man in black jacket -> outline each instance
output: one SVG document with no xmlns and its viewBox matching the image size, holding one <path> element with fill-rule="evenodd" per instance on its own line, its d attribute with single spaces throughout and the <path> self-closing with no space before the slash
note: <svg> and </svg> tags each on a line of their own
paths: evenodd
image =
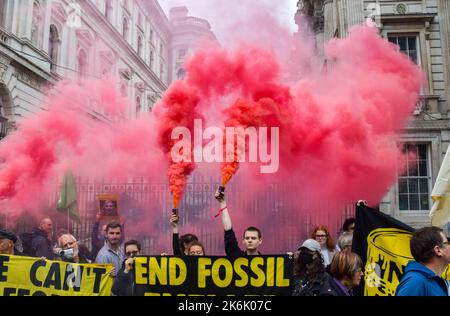
<svg viewBox="0 0 450 316">
<path fill-rule="evenodd" d="M 248 227 L 243 234 L 243 238 L 242 242 L 245 248 L 245 251 L 241 250 L 238 245 L 238 242 L 236 238 L 235 233 L 232 228 L 231 218 L 228 211 L 225 199 L 224 193 L 217 190 L 215 196 L 215 198 L 219 201 L 221 210 L 222 222 L 224 227 L 225 233 L 224 232 L 225 249 L 226 255 L 231 257 L 261 255 L 258 249 L 262 243 L 262 237 L 261 233 L 259 229 L 255 227 Z"/>
<path fill-rule="evenodd" d="M 138 241 L 134 240 L 128 240 L 124 245 L 126 259 L 123 264 L 121 269 L 118 273 L 114 281 L 112 289 L 112 295 L 117 296 L 133 296 L 135 283 L 134 282 L 134 267 L 135 257 L 140 255 L 141 245 Z"/>
<path fill-rule="evenodd" d="M 51 218 L 45 218 L 40 221 L 39 227 L 33 229 L 32 236 L 31 245 L 33 253 L 33 256 L 42 258 L 43 257 L 49 260 L 53 260 L 54 256 L 53 251 L 52 239 L 53 233 L 53 224 Z"/>
<path fill-rule="evenodd" d="M 172 227 L 173 234 L 172 241 L 173 255 L 176 256 L 184 256 L 188 255 L 187 251 L 188 245 L 194 241 L 198 242 L 198 238 L 196 235 L 190 234 L 185 234 L 180 237 L 178 232 L 178 228 L 179 218 L 178 214 L 172 213 L 170 219 L 170 223 Z"/>
</svg>

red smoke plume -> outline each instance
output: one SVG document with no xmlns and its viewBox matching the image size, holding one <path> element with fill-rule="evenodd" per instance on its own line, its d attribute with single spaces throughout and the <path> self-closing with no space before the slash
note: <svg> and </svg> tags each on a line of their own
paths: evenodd
<svg viewBox="0 0 450 316">
<path fill-rule="evenodd" d="M 293 235 L 297 232 L 299 221 L 304 219 L 306 211 L 319 214 L 327 200 L 334 203 L 337 219 L 344 204 L 363 198 L 377 204 L 397 177 L 397 159 L 402 155 L 395 144 L 395 136 L 403 129 L 415 106 L 422 81 L 421 71 L 393 45 L 379 37 L 376 30 L 356 26 L 346 39 L 334 39 L 326 49 L 328 71 L 304 73 L 298 82 L 291 84 L 281 78 L 279 63 L 275 54 L 251 44 L 243 45 L 233 52 L 217 48 L 201 49 L 185 63 L 187 78 L 174 83 L 154 110 L 155 116 L 132 120 L 124 118 L 130 106 L 121 96 L 114 82 L 91 82 L 82 87 L 62 85 L 55 88 L 59 92 L 44 103 L 48 111 L 22 121 L 17 130 L 0 143 L 0 196 L 4 212 L 16 214 L 42 211 L 39 201 L 55 190 L 54 182 L 68 170 L 82 176 L 124 179 L 134 176 L 156 179 L 168 167 L 170 189 L 176 206 L 181 198 L 189 175 L 196 166 L 193 162 L 174 164 L 170 154 L 174 142 L 170 136 L 174 127 L 187 127 L 192 133 L 194 118 L 215 123 L 222 128 L 229 126 L 280 127 L 280 171 L 272 175 L 260 175 L 257 169 L 242 165 L 238 176 L 245 175 L 244 182 L 245 193 L 239 196 L 242 212 L 233 212 L 233 204 L 238 201 L 228 201 L 236 229 L 251 225 L 263 228 L 263 234 L 273 228 L 273 210 L 286 210 L 286 225 Z M 275 205 L 258 204 L 258 214 L 247 213 L 245 208 L 270 192 L 269 185 L 276 182 L 289 183 L 292 189 L 286 199 L 278 199 Z M 112 124 L 95 121 L 83 114 L 95 105 L 97 113 L 107 113 L 115 119 Z M 142 208 L 151 222 L 147 227 L 161 219 L 157 215 L 161 206 L 152 201 Z M 264 251 L 280 252 L 280 241 L 275 239 L 272 247 L 267 240 Z M 331 221 L 330 217 L 322 217 L 323 222 Z M 218 223 L 217 232 L 224 234 Z M 302 65 L 311 61 L 298 60 Z M 162 148 L 163 155 L 154 148 Z M 220 252 L 215 249 L 207 253 Z"/>
<path fill-rule="evenodd" d="M 159 143 L 168 161 L 169 165 L 168 173 L 170 188 L 173 198 L 173 208 L 177 208 L 182 197 L 187 178 L 195 168 L 195 163 L 191 162 L 174 162 L 172 156 L 171 152 L 175 142 L 171 137 L 172 131 L 178 127 L 187 127 L 193 136 L 193 129 L 194 119 L 201 118 L 200 114 L 196 112 L 200 99 L 193 90 L 183 82 L 179 81 L 174 83 L 169 89 L 165 95 L 161 103 L 165 110 L 162 114 L 159 114 L 159 124 L 158 128 L 159 136 Z M 190 155 L 192 162 L 192 149 Z"/>
</svg>

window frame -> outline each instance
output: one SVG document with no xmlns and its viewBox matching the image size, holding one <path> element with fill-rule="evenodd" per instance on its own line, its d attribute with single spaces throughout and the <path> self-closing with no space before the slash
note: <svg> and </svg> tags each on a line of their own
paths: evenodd
<svg viewBox="0 0 450 316">
<path fill-rule="evenodd" d="M 422 62 L 422 55 L 420 38 L 420 34 L 418 33 L 403 33 L 391 32 L 387 34 L 386 38 L 390 43 L 394 43 L 390 41 L 389 40 L 390 37 L 396 37 L 398 42 L 398 38 L 401 37 L 406 38 L 415 37 L 416 41 L 416 57 L 417 61 L 416 64 L 422 69 L 423 69 Z M 407 56 L 410 58 L 408 54 Z M 405 52 L 400 51 L 403 53 Z M 399 46 L 398 44 L 396 45 Z"/>
<path fill-rule="evenodd" d="M 432 143 L 428 142 L 410 140 L 397 143 L 401 146 L 405 144 L 422 145 L 426 145 L 426 152 L 427 158 L 426 162 L 427 168 L 427 176 L 426 176 L 428 188 L 428 209 L 422 210 L 411 209 L 403 210 L 400 209 L 400 195 L 399 186 L 400 178 L 411 179 L 415 178 L 420 179 L 425 177 L 416 176 L 418 177 L 410 176 L 405 177 L 398 173 L 397 174 L 397 179 L 395 184 L 396 190 L 396 202 L 398 211 L 402 214 L 420 214 L 427 213 L 430 211 L 433 204 L 431 197 L 433 175 L 432 160 L 431 162 L 432 156 Z M 409 200 L 410 193 L 408 188 L 408 193 L 407 195 Z M 418 194 L 420 195 L 420 191 Z M 420 204 L 420 197 L 419 202 Z"/>
</svg>

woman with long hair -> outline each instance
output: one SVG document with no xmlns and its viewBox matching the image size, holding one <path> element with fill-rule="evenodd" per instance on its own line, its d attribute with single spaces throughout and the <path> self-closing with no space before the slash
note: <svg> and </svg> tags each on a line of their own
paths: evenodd
<svg viewBox="0 0 450 316">
<path fill-rule="evenodd" d="M 315 228 L 311 236 L 315 240 L 320 244 L 321 248 L 321 252 L 324 262 L 325 267 L 329 266 L 334 256 L 337 252 L 336 244 L 331 236 L 327 227 L 323 225 L 320 225 Z"/>
<path fill-rule="evenodd" d="M 294 266 L 294 289 L 292 295 L 295 296 L 321 296 L 328 292 L 329 285 L 331 281 L 331 278 L 325 270 L 322 256 L 320 252 L 321 250 L 320 245 L 316 240 L 308 239 L 299 247 Z"/>
</svg>

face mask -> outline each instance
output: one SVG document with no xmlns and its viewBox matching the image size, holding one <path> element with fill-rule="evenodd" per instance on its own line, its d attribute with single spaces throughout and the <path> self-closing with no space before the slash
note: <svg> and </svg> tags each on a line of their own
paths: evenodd
<svg viewBox="0 0 450 316">
<path fill-rule="evenodd" d="M 68 259 L 73 259 L 75 257 L 75 253 L 73 249 L 71 247 L 70 249 L 62 250 L 60 253 L 61 257 Z"/>
<path fill-rule="evenodd" d="M 300 259 L 302 263 L 306 265 L 312 263 L 313 261 L 313 255 L 307 251 L 301 251 L 300 255 Z"/>
</svg>

